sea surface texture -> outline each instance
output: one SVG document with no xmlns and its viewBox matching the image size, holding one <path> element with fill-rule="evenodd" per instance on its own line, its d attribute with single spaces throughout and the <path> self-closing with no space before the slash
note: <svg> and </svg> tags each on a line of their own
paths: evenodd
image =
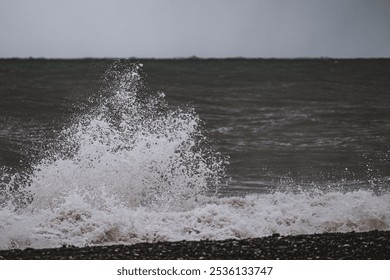
<svg viewBox="0 0 390 280">
<path fill-rule="evenodd" d="M 163 241 L 240 239 L 278 234 L 289 235 L 390 229 L 390 59 L 343 60 L 327 59 L 266 60 L 258 59 L 201 60 L 196 58 L 169 60 L 94 60 L 0 59 L 0 249 L 123 244 Z"/>
</svg>

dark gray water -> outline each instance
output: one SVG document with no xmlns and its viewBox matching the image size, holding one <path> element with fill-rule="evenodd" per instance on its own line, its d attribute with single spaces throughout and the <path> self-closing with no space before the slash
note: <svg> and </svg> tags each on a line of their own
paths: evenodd
<svg viewBox="0 0 390 280">
<path fill-rule="evenodd" d="M 167 62 L 162 71 L 151 63 L 149 74 L 151 81 L 156 88 L 162 88 L 174 102 L 192 102 L 211 133 L 211 138 L 217 140 L 219 150 L 231 157 L 229 170 L 234 186 L 256 188 L 262 185 L 269 185 L 283 177 L 310 182 L 348 180 L 389 179 L 390 109 L 390 60 L 235 60 L 233 61 L 190 61 Z M 161 72 L 166 74 L 160 79 Z"/>
<path fill-rule="evenodd" d="M 351 231 L 390 230 L 390 60 L 334 60 L 330 59 L 304 60 L 143 60 L 139 61 L 85 60 L 34 60 L 0 60 L 0 248 L 78 246 L 175 240 L 221 239 L 259 237 L 275 233 L 286 234 Z"/>
<path fill-rule="evenodd" d="M 337 184 L 341 181 L 352 181 L 364 185 L 368 183 L 388 187 L 390 172 L 390 60 L 330 60 L 143 60 L 146 83 L 151 92 L 162 91 L 166 94 L 166 99 L 170 106 L 193 106 L 199 115 L 216 150 L 231 158 L 227 173 L 231 180 L 229 189 L 262 190 L 266 187 L 279 186 L 281 181 L 293 181 L 305 185 L 313 183 Z M 71 121 L 71 117 L 85 109 L 89 96 L 94 95 L 102 85 L 102 75 L 112 61 L 106 60 L 0 60 L 0 166 L 24 167 L 30 163 L 32 155 L 39 155 L 46 143 L 53 141 L 59 131 Z"/>
</svg>

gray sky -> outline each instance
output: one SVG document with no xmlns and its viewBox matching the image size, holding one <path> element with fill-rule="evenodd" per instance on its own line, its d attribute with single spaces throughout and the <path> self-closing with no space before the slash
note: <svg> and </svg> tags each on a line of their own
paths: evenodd
<svg viewBox="0 0 390 280">
<path fill-rule="evenodd" d="M 159 58 L 196 56 L 205 57 L 390 57 L 390 0 L 0 0 L 0 57 L 59 57 L 63 58 L 82 57 L 155 57 Z"/>
</svg>

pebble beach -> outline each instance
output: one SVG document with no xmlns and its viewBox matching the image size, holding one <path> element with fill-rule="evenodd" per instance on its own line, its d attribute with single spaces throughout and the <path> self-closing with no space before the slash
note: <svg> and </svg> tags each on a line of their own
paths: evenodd
<svg viewBox="0 0 390 280">
<path fill-rule="evenodd" d="M 345 259 L 354 260 L 385 260 L 390 259 L 390 231 L 372 231 L 368 232 L 328 233 L 307 235 L 283 236 L 276 234 L 267 237 L 238 240 L 230 240 L 214 241 L 208 240 L 147 243 L 139 243 L 132 245 L 95 246 L 87 247 L 67 247 L 44 249 L 4 250 L 0 252 L 0 259 L 19 260 L 53 260 L 125 260 L 199 260 L 236 259 L 260 259 L 309 260 Z"/>
</svg>

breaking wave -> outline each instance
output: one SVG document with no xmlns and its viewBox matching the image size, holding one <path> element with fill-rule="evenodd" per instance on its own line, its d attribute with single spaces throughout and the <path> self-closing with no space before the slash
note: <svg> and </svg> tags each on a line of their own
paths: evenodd
<svg viewBox="0 0 390 280">
<path fill-rule="evenodd" d="M 55 247 L 66 245 L 81 246 L 160 241 L 241 238 L 258 237 L 275 233 L 294 234 L 322 232 L 382 230 L 390 228 L 390 195 L 386 193 L 379 195 L 370 191 L 340 192 L 276 192 L 265 194 L 255 194 L 239 197 L 218 197 L 218 189 L 224 185 L 227 160 L 212 148 L 202 130 L 200 119 L 191 107 L 171 108 L 167 103 L 162 92 L 152 94 L 145 85 L 141 65 L 118 61 L 109 68 L 104 78 L 104 85 L 98 95 L 91 99 L 91 106 L 69 126 L 65 129 L 40 161 L 32 166 L 28 173 L 13 173 L 9 170 L 2 169 L 0 184 L 2 192 L 0 199 L 0 248 Z"/>
</svg>

